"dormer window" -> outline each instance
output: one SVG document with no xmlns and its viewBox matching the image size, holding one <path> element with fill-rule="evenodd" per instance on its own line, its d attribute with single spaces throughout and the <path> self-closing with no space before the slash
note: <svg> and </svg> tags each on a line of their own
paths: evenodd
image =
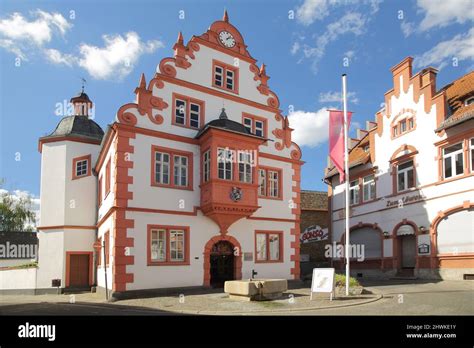
<svg viewBox="0 0 474 348">
<path fill-rule="evenodd" d="M 474 103 L 474 97 L 471 97 L 465 100 L 465 105 L 467 106 L 473 103 Z"/>
<path fill-rule="evenodd" d="M 215 87 L 226 90 L 231 92 L 238 93 L 238 68 L 213 59 L 213 74 L 212 85 Z"/>
</svg>

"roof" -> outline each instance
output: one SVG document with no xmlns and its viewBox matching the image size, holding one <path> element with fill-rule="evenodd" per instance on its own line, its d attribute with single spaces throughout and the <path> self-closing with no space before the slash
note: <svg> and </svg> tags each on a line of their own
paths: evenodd
<svg viewBox="0 0 474 348">
<path fill-rule="evenodd" d="M 201 137 L 207 130 L 211 128 L 215 128 L 245 135 L 264 139 L 252 133 L 241 123 L 228 119 L 227 115 L 223 107 L 221 113 L 218 119 L 214 119 L 209 122 L 200 129 L 195 138 Z"/>
<path fill-rule="evenodd" d="M 441 90 L 446 92 L 446 98 L 449 108 L 449 113 L 441 125 L 436 131 L 442 130 L 464 122 L 470 119 L 474 119 L 474 102 L 469 105 L 465 105 L 465 100 L 473 96 L 474 96 L 474 70 L 458 79 L 447 85 Z"/>
<path fill-rule="evenodd" d="M 349 169 L 365 164 L 370 161 L 370 152 L 366 152 L 363 148 L 367 145 L 371 146 L 370 145 L 368 136 L 368 132 L 359 142 L 356 146 L 349 150 Z M 327 173 L 325 177 L 326 179 L 331 177 L 339 173 L 336 167 L 332 166 Z"/>
<path fill-rule="evenodd" d="M 49 135 L 43 138 L 72 136 L 77 137 L 82 137 L 91 139 L 95 139 L 101 141 L 103 137 L 104 132 L 100 126 L 94 121 L 86 116 L 77 115 L 73 116 L 67 116 L 62 119 L 58 124 L 55 130 Z"/>
<path fill-rule="evenodd" d="M 317 191 L 301 190 L 301 210 L 328 210 L 328 199 L 327 192 Z"/>
</svg>

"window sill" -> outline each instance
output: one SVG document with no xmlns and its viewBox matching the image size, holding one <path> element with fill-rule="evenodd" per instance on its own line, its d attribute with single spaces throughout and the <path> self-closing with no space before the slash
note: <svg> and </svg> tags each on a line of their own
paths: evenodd
<svg viewBox="0 0 474 348">
<path fill-rule="evenodd" d="M 193 188 L 190 186 L 184 186 L 170 185 L 166 185 L 162 184 L 152 183 L 151 185 L 152 187 L 156 187 L 172 189 L 184 190 L 193 191 Z"/>
<path fill-rule="evenodd" d="M 231 90 L 224 87 L 216 86 L 218 85 L 213 84 L 212 86 L 217 89 L 222 91 L 229 92 L 234 94 L 239 95 L 238 90 L 237 91 L 235 90 Z"/>
<path fill-rule="evenodd" d="M 272 261 L 274 260 L 267 261 L 259 260 L 255 260 L 255 263 L 261 264 L 268 263 L 283 263 L 283 260 L 276 260 Z"/>
<path fill-rule="evenodd" d="M 187 129 L 195 130 L 196 131 L 200 131 L 198 130 L 204 126 L 202 124 L 201 126 L 196 128 L 196 127 L 189 126 L 184 124 L 180 124 L 175 122 L 172 122 L 172 125 L 175 126 Z"/>
<path fill-rule="evenodd" d="M 474 176 L 474 172 L 469 173 L 465 174 L 464 174 L 453 177 L 446 179 L 444 179 L 444 178 L 435 183 L 435 185 L 438 185 L 455 181 L 457 180 L 466 178 Z"/>
<path fill-rule="evenodd" d="M 283 201 L 283 198 L 281 197 L 276 197 L 262 196 L 258 196 L 259 199 L 263 199 L 276 200 Z"/>
<path fill-rule="evenodd" d="M 91 174 L 84 174 L 86 175 L 76 176 L 74 175 L 72 179 L 73 180 L 81 179 L 87 177 L 91 176 Z"/>
<path fill-rule="evenodd" d="M 147 266 L 189 266 L 191 262 L 187 261 L 179 262 L 175 261 L 171 262 L 158 262 L 148 261 Z"/>
</svg>

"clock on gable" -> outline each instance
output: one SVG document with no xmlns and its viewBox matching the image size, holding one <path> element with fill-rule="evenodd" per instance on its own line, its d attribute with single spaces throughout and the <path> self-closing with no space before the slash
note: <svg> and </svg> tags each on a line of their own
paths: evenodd
<svg viewBox="0 0 474 348">
<path fill-rule="evenodd" d="M 227 31 L 224 30 L 219 33 L 219 39 L 222 44 L 223 45 L 228 48 L 230 48 L 234 47 L 236 43 L 235 39 L 232 34 Z"/>
</svg>

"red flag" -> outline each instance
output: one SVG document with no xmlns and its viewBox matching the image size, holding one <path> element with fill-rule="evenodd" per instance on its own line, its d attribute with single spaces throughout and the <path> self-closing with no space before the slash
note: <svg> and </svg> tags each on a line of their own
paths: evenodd
<svg viewBox="0 0 474 348">
<path fill-rule="evenodd" d="M 340 184 L 345 180 L 344 163 L 344 115 L 343 111 L 333 110 L 329 110 L 329 116 L 330 120 L 329 125 L 329 155 L 333 163 L 340 174 Z M 349 128 L 352 112 L 347 112 L 348 123 L 347 126 Z"/>
</svg>

